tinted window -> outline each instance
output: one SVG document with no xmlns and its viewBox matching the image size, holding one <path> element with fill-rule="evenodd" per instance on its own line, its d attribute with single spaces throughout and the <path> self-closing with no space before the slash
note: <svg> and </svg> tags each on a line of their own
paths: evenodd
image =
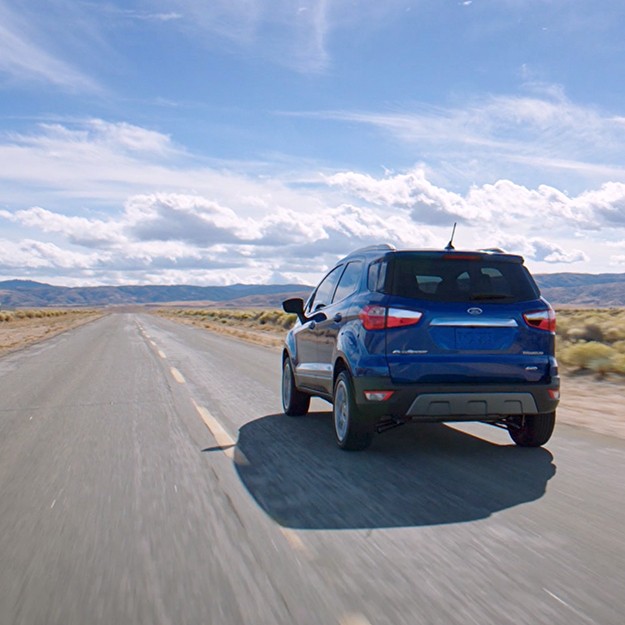
<svg viewBox="0 0 625 625">
<path fill-rule="evenodd" d="M 386 274 L 387 263 L 380 260 L 379 261 L 372 263 L 369 268 L 368 275 L 368 281 L 367 286 L 370 291 L 383 291 Z"/>
<path fill-rule="evenodd" d="M 484 258 L 469 261 L 427 257 L 409 254 L 395 257 L 391 287 L 391 293 L 400 296 L 434 301 L 465 302 L 485 301 L 502 303 L 535 299 L 539 294 L 537 287 L 524 266 L 520 263 L 499 261 L 495 259 Z"/>
<path fill-rule="evenodd" d="M 362 261 L 353 261 L 348 264 L 339 281 L 334 297 L 332 301 L 337 302 L 352 294 L 357 288 L 360 282 L 360 278 L 362 273 Z"/>
<path fill-rule="evenodd" d="M 338 280 L 341 275 L 343 267 L 342 265 L 331 271 L 322 281 L 318 286 L 316 291 L 309 305 L 307 310 L 313 312 L 328 305 L 331 301 L 332 296 Z"/>
</svg>

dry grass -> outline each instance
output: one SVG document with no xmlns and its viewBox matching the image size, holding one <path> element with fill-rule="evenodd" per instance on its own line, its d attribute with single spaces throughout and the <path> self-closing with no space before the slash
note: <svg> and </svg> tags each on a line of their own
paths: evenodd
<svg viewBox="0 0 625 625">
<path fill-rule="evenodd" d="M 582 310 L 568 309 L 557 311 L 557 356 L 559 364 L 566 370 L 580 372 L 592 372 L 601 377 L 612 375 L 625 376 L 625 310 L 621 308 L 612 309 L 586 309 Z"/>
<path fill-rule="evenodd" d="M 100 316 L 104 312 L 92 310 L 35 309 L 28 310 L 0 311 L 0 354 L 2 354 L 22 348 L 48 338 Z"/>
<path fill-rule="evenodd" d="M 297 317 L 277 310 L 257 309 L 186 309 L 159 309 L 157 314 L 212 331 L 259 344 L 274 347 L 280 347 L 283 343 L 287 330 L 293 326 Z"/>
</svg>

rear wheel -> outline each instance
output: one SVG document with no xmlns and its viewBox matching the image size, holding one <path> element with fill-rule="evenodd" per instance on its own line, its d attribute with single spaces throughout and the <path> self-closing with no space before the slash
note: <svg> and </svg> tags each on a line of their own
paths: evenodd
<svg viewBox="0 0 625 625">
<path fill-rule="evenodd" d="M 515 417 L 508 426 L 508 431 L 511 438 L 518 446 L 529 447 L 538 447 L 544 445 L 550 438 L 554 430 L 556 413 L 552 412 L 548 413 L 535 415 L 527 415 L 519 417 Z"/>
<path fill-rule="evenodd" d="M 370 419 L 366 418 L 358 409 L 354 400 L 353 385 L 348 371 L 341 371 L 338 376 L 334 386 L 333 411 L 335 435 L 337 444 L 344 450 L 362 450 L 370 446 L 373 436 L 373 427 Z"/>
<path fill-rule="evenodd" d="M 282 383 L 282 403 L 285 414 L 289 416 L 300 416 L 304 415 L 308 412 L 310 403 L 310 396 L 300 391 L 296 388 L 291 362 L 289 358 L 285 357 L 283 364 Z"/>
</svg>

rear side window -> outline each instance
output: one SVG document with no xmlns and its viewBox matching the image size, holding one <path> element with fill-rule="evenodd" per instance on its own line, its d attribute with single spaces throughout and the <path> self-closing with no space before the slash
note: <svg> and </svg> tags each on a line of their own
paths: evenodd
<svg viewBox="0 0 625 625">
<path fill-rule="evenodd" d="M 340 279 L 333 298 L 332 302 L 338 302 L 352 294 L 358 287 L 362 273 L 362 261 L 353 261 L 347 265 Z"/>
<path fill-rule="evenodd" d="M 393 263 L 393 273 L 390 288 L 392 294 L 404 297 L 444 302 L 473 302 L 482 301 L 507 303 L 536 299 L 539 295 L 539 291 L 526 268 L 520 263 L 480 257 L 475 260 L 457 260 L 406 254 L 396 256 Z"/>
<path fill-rule="evenodd" d="M 379 260 L 370 265 L 368 271 L 368 275 L 367 288 L 371 291 L 383 291 L 386 277 L 387 262 Z"/>
</svg>

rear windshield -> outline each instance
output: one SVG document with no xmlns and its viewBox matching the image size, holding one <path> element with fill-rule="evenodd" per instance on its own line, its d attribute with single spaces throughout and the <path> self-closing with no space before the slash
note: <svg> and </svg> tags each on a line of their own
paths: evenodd
<svg viewBox="0 0 625 625">
<path fill-rule="evenodd" d="M 507 303 L 531 300 L 539 297 L 539 290 L 524 265 L 518 262 L 510 262 L 478 256 L 475 260 L 465 260 L 405 254 L 394 257 L 387 287 L 389 294 L 405 297 L 444 302 L 478 302 Z"/>
</svg>

